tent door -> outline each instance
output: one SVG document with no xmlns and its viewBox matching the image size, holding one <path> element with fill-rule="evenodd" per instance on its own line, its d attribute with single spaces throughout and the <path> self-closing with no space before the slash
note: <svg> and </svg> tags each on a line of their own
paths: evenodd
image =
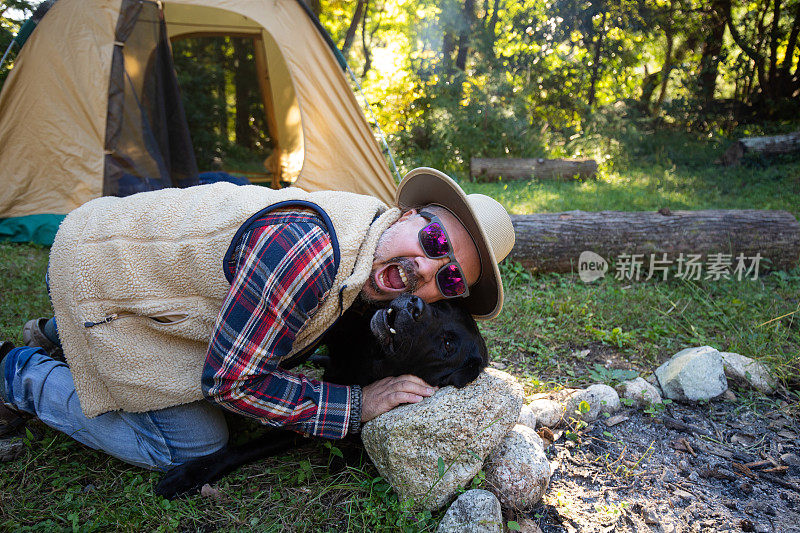
<svg viewBox="0 0 800 533">
<path fill-rule="evenodd" d="M 198 170 L 176 78 L 169 41 L 160 4 L 152 1 L 122 0 L 115 34 L 116 40 L 112 61 L 106 127 L 103 195 L 121 196 L 168 187 L 185 187 L 197 184 Z"/>
</svg>

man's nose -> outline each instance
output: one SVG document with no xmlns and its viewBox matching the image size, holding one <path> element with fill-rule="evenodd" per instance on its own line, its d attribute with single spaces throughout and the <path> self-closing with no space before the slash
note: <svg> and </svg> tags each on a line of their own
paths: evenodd
<svg viewBox="0 0 800 533">
<path fill-rule="evenodd" d="M 439 269 L 446 264 L 449 260 L 446 256 L 441 258 L 435 259 L 429 258 L 426 256 L 418 259 L 418 274 L 426 282 L 431 280 Z"/>
</svg>

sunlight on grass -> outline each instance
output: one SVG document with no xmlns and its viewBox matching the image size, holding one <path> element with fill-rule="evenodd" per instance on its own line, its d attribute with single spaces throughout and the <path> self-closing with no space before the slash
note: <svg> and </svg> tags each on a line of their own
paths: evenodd
<svg viewBox="0 0 800 533">
<path fill-rule="evenodd" d="M 699 169 L 666 167 L 659 165 L 647 167 L 637 166 L 624 170 L 613 169 L 601 171 L 598 179 L 567 181 L 518 180 L 489 183 L 461 182 L 467 193 L 482 193 L 496 198 L 513 214 L 549 213 L 572 210 L 595 211 L 611 210 L 622 211 L 655 211 L 665 207 L 676 210 L 729 209 L 780 209 L 788 211 L 796 216 L 800 216 L 800 162 L 787 162 L 780 171 L 770 167 L 768 177 L 745 168 L 728 169 L 711 165 Z"/>
</svg>

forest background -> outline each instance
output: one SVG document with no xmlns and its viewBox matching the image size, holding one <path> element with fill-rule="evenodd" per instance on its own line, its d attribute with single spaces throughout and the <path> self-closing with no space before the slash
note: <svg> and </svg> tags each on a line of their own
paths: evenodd
<svg viewBox="0 0 800 533">
<path fill-rule="evenodd" d="M 629 147 L 624 136 L 676 129 L 704 138 L 790 131 L 800 118 L 800 5 L 799 0 L 548 0 L 310 0 L 310 4 L 348 61 L 394 151 L 402 171 L 422 164 L 437 167 L 457 176 L 467 177 L 470 157 L 550 157 L 593 156 L 605 163 Z M 255 170 L 271 148 L 254 73 L 251 44 L 241 38 L 205 38 L 174 43 L 176 65 L 201 170 L 209 169 L 215 157 Z M 21 0 L 0 1 L 0 47 L 4 52 L 20 24 L 37 3 Z"/>
</svg>

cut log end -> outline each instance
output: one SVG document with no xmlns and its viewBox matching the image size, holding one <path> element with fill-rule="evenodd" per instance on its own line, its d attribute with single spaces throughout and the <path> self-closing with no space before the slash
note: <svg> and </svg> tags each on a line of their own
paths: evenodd
<svg viewBox="0 0 800 533">
<path fill-rule="evenodd" d="M 743 138 L 732 144 L 720 159 L 719 162 L 726 166 L 733 166 L 738 165 L 746 153 L 757 153 L 765 155 L 775 155 L 796 152 L 800 151 L 800 132 L 795 132 L 785 135 Z"/>
</svg>

